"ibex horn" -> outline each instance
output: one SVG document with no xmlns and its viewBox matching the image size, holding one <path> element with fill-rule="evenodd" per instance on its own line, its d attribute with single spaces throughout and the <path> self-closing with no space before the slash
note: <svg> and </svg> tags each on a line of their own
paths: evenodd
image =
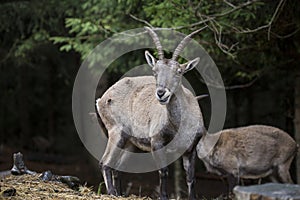
<svg viewBox="0 0 300 200">
<path fill-rule="evenodd" d="M 206 28 L 208 26 L 206 26 L 193 32 L 186 36 L 179 44 L 174 51 L 173 55 L 171 60 L 174 60 L 175 61 L 178 57 L 180 53 L 185 47 L 189 41 L 190 41 L 192 36 Z"/>
<path fill-rule="evenodd" d="M 144 27 L 146 30 L 150 35 L 153 40 L 154 43 L 158 51 L 158 56 L 160 60 L 163 60 L 164 59 L 164 55 L 163 51 L 162 46 L 159 39 L 157 34 L 149 27 Z"/>
<path fill-rule="evenodd" d="M 208 94 L 204 94 L 202 95 L 196 96 L 196 100 L 198 101 L 205 98 L 209 96 Z"/>
</svg>

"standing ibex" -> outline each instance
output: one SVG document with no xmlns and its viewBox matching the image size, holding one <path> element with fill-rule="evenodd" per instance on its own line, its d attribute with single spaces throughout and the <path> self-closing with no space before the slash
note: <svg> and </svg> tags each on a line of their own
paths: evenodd
<svg viewBox="0 0 300 200">
<path fill-rule="evenodd" d="M 229 181 L 229 190 L 231 191 L 239 179 L 240 178 L 253 179 L 257 179 L 265 177 L 269 177 L 274 182 L 292 183 L 289 171 L 290 165 L 298 149 L 295 142 L 286 132 L 274 127 L 262 125 L 254 125 L 250 126 L 223 130 L 214 134 L 204 134 L 197 147 L 197 152 L 199 157 L 204 163 L 208 171 L 214 173 L 228 175 Z M 215 137 L 219 138 L 218 141 L 212 149 L 210 145 L 211 141 L 215 141 Z"/>
<path fill-rule="evenodd" d="M 199 63 L 199 57 L 184 64 L 180 64 L 176 61 L 180 53 L 189 41 L 191 36 L 198 32 L 196 31 L 185 37 L 178 45 L 173 54 L 171 59 L 165 59 L 162 46 L 156 33 L 151 29 L 147 27 L 145 28 L 152 38 L 158 51 L 158 55 L 159 59 L 157 60 L 146 50 L 145 55 L 148 65 L 152 68 L 154 76 L 145 76 L 139 77 L 123 78 L 108 89 L 101 98 L 96 101 L 97 110 L 108 132 L 108 142 L 103 156 L 100 163 L 108 194 L 118 195 L 112 179 L 112 174 L 113 170 L 110 166 L 117 160 L 122 160 L 123 152 L 116 149 L 121 148 L 128 148 L 128 146 L 133 146 L 145 151 L 151 152 L 158 166 L 166 166 L 166 157 L 164 154 L 156 154 L 156 151 L 161 149 L 177 138 L 172 148 L 167 151 L 172 151 L 182 149 L 187 149 L 183 156 L 183 161 L 188 189 L 189 199 L 195 199 L 194 184 L 194 165 L 196 153 L 196 146 L 204 130 L 202 115 L 195 96 L 181 84 L 183 74 L 192 69 Z M 168 199 L 167 190 L 167 181 L 168 171 L 167 167 L 164 167 L 159 170 L 160 180 L 160 199 Z"/>
</svg>

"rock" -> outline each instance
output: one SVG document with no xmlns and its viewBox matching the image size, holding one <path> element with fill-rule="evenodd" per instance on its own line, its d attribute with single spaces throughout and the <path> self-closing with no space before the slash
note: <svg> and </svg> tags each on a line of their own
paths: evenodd
<svg viewBox="0 0 300 200">
<path fill-rule="evenodd" d="M 268 183 L 267 184 L 248 186 L 236 186 L 233 191 L 235 195 L 235 199 L 238 200 L 300 200 L 300 185 L 290 184 Z"/>
<path fill-rule="evenodd" d="M 25 165 L 23 158 L 23 154 L 19 152 L 14 154 L 13 155 L 13 159 L 14 163 L 12 169 L 9 171 L 0 172 L 0 177 L 1 179 L 8 175 L 10 173 L 9 172 L 13 175 L 22 175 L 26 174 L 33 175 L 37 175 L 37 172 L 32 171 L 28 169 Z M 78 190 L 80 185 L 80 179 L 76 177 L 72 176 L 63 176 L 55 175 L 50 171 L 45 171 L 39 176 L 41 180 L 46 181 L 56 181 L 64 183 L 68 185 L 71 189 Z"/>
<path fill-rule="evenodd" d="M 0 171 L 0 180 L 11 174 L 11 170 L 7 170 L 5 171 Z"/>
<path fill-rule="evenodd" d="M 48 170 L 48 171 L 43 172 L 40 176 L 39 176 L 41 180 L 46 181 L 51 181 L 53 176 L 53 173 L 52 172 Z"/>
<path fill-rule="evenodd" d="M 23 158 L 23 154 L 19 152 L 18 153 L 14 153 L 13 156 L 13 162 L 14 162 L 13 166 L 11 170 L 11 174 L 16 175 L 21 175 L 26 174 L 35 175 L 36 173 L 36 172 L 29 170 L 28 169 L 25 165 Z"/>
<path fill-rule="evenodd" d="M 71 189 L 78 190 L 80 185 L 80 179 L 78 177 L 70 176 L 63 176 L 55 175 L 50 171 L 44 171 L 39 177 L 41 180 L 46 181 L 56 181 L 61 182 L 68 185 Z"/>
<path fill-rule="evenodd" d="M 80 179 L 76 177 L 72 176 L 57 176 L 57 178 L 56 179 L 63 183 L 67 184 L 70 188 L 74 190 L 78 190 L 80 185 Z"/>
<path fill-rule="evenodd" d="M 16 189 L 14 188 L 10 188 L 8 189 L 4 190 L 6 191 L 1 192 L 2 195 L 0 196 L 5 197 L 11 197 L 16 195 Z"/>
</svg>

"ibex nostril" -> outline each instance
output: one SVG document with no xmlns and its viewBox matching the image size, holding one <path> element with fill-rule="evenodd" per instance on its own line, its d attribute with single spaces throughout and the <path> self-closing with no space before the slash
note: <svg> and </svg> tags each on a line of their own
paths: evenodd
<svg viewBox="0 0 300 200">
<path fill-rule="evenodd" d="M 161 98 L 163 95 L 164 97 L 164 95 L 166 91 L 163 89 L 158 89 L 157 92 L 157 96 Z"/>
</svg>

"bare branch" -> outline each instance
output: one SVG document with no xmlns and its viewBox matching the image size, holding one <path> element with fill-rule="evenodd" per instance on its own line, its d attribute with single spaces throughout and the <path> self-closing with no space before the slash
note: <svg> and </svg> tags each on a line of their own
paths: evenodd
<svg viewBox="0 0 300 200">
<path fill-rule="evenodd" d="M 233 44 L 228 48 L 229 53 L 230 52 L 234 49 L 232 48 L 235 48 L 237 45 L 238 47 L 239 42 L 237 42 Z"/>
<path fill-rule="evenodd" d="M 279 13 L 280 8 L 281 9 L 285 2 L 285 0 L 279 0 L 281 1 L 277 4 L 279 5 L 277 6 L 275 11 L 269 23 L 267 24 L 269 25 L 268 30 L 268 40 L 270 40 L 270 35 L 272 24 L 276 17 Z"/>
<path fill-rule="evenodd" d="M 3 63 L 10 58 L 15 50 L 18 43 L 20 42 L 19 39 L 15 40 L 14 42 L 8 51 L 8 53 L 0 60 L 0 64 Z"/>
<path fill-rule="evenodd" d="M 150 24 L 150 23 L 143 19 L 141 19 L 131 14 L 128 15 L 135 20 L 143 23 L 152 28 L 154 27 Z"/>
<path fill-rule="evenodd" d="M 252 86 L 258 79 L 258 77 L 255 78 L 251 81 L 245 84 L 239 85 L 225 86 L 225 89 L 228 90 L 238 89 L 245 88 Z"/>
<path fill-rule="evenodd" d="M 145 34 L 146 32 L 147 34 L 147 31 L 143 31 L 138 33 L 133 34 L 123 33 L 124 32 L 120 33 L 115 33 L 116 35 L 121 34 L 119 35 L 124 35 L 130 37 L 134 37 Z M 178 30 L 175 28 L 163 28 L 155 27 L 151 26 L 154 27 L 151 29 L 155 31 L 156 30 Z M 192 32 L 200 32 L 204 29 L 208 27 L 207 26 L 203 26 L 205 27 L 202 27 Z"/>
<path fill-rule="evenodd" d="M 202 20 L 198 22 L 183 26 L 173 27 L 172 30 L 176 30 L 180 29 L 189 28 L 197 26 L 204 24 L 206 24 L 206 22 L 208 22 L 212 20 L 214 18 L 208 18 L 204 20 Z"/>
<path fill-rule="evenodd" d="M 280 1 L 277 6 L 270 20 L 267 24 L 257 27 L 254 29 L 249 29 L 241 30 L 237 28 L 232 26 L 231 28 L 237 32 L 238 33 L 243 33 L 245 34 L 257 32 L 264 29 L 268 29 L 268 40 L 270 40 L 270 37 L 272 25 L 275 19 L 279 14 L 280 9 L 282 9 L 286 0 L 280 0 Z"/>
<path fill-rule="evenodd" d="M 278 38 L 283 39 L 288 38 L 294 35 L 298 32 L 300 31 L 300 28 L 299 28 L 294 31 L 288 34 L 284 35 L 280 35 L 273 32 L 270 32 Z"/>
<path fill-rule="evenodd" d="M 223 87 L 219 85 L 217 85 L 213 83 L 209 82 L 209 83 L 204 81 L 201 77 L 200 79 L 200 83 L 201 82 L 208 86 L 209 87 L 211 87 L 219 89 L 231 90 L 238 89 L 246 88 L 252 86 L 259 78 L 260 77 L 255 77 L 254 79 L 249 82 L 245 84 L 238 85 L 226 86 Z"/>
<path fill-rule="evenodd" d="M 141 19 L 131 14 L 128 15 L 135 20 L 143 23 L 149 26 L 155 30 L 176 30 L 196 27 L 203 24 L 207 26 L 213 32 L 214 36 L 215 42 L 219 49 L 224 53 L 234 58 L 234 54 L 232 52 L 238 44 L 239 43 L 235 43 L 229 46 L 223 43 L 222 38 L 222 33 L 224 26 L 217 22 L 217 18 L 227 16 L 230 14 L 259 1 L 260 0 L 249 0 L 245 2 L 238 5 L 234 5 L 227 0 L 222 1 L 232 9 L 228 10 L 219 14 L 209 15 L 204 15 L 198 12 L 196 12 L 201 20 L 195 23 L 190 24 L 182 26 L 179 26 L 171 28 L 154 28 L 150 23 L 143 19 Z M 286 0 L 280 0 L 270 20 L 267 24 L 257 27 L 253 29 L 240 29 L 236 27 L 230 25 L 226 25 L 232 30 L 237 33 L 241 33 L 245 34 L 257 32 L 264 29 L 268 29 L 268 40 L 270 40 L 270 37 L 272 26 L 276 18 L 279 14 L 284 5 Z M 196 7 L 200 6 L 201 1 L 200 1 Z M 298 31 L 298 29 L 295 33 L 291 33 L 292 36 L 294 34 Z M 288 35 L 283 37 L 290 37 Z M 272 34 L 276 34 L 272 32 Z"/>
<path fill-rule="evenodd" d="M 244 33 L 245 34 L 257 32 L 263 29 L 265 29 L 269 27 L 269 24 L 268 24 L 261 26 L 254 29 L 250 29 L 240 30 L 238 28 L 234 27 L 232 27 L 233 29 L 234 30 L 238 33 Z"/>
<path fill-rule="evenodd" d="M 222 41 L 222 28 L 223 28 L 216 20 L 212 20 L 211 23 L 211 29 L 214 34 L 215 42 L 216 44 L 222 52 L 228 55 L 233 58 L 236 56 L 230 52 L 234 49 L 233 48 L 239 43 L 236 43 L 232 45 L 229 47 L 225 44 Z M 214 25 L 216 24 L 217 26 Z M 216 27 L 218 26 L 219 28 Z"/>
<path fill-rule="evenodd" d="M 223 26 L 219 24 L 216 20 L 217 18 L 225 16 L 236 11 L 252 4 L 258 1 L 259 0 L 256 0 L 248 1 L 237 6 L 234 5 L 230 3 L 225 0 L 223 0 L 225 3 L 231 7 L 233 8 L 229 10 L 220 14 L 213 15 L 209 16 L 203 15 L 199 13 L 199 18 L 200 16 L 201 21 L 198 22 L 190 25 L 196 26 L 198 24 L 204 24 L 208 25 L 209 29 L 214 33 L 215 42 L 221 51 L 226 54 L 233 58 L 236 56 L 230 52 L 232 51 L 234 47 L 238 45 L 238 43 L 236 43 L 230 46 L 230 47 L 226 45 L 222 42 L 222 30 Z M 208 23 L 209 21 L 210 25 L 209 27 Z M 230 28 L 232 28 L 231 25 Z"/>
<path fill-rule="evenodd" d="M 210 28 L 214 34 L 215 41 L 220 50 L 224 53 L 231 56 L 231 58 L 235 56 L 231 53 L 233 49 L 238 43 L 233 44 L 229 47 L 223 43 L 222 42 L 222 25 L 219 24 L 216 20 L 216 18 L 225 16 L 231 13 L 243 8 L 244 7 L 254 3 L 258 1 L 257 0 L 249 1 L 246 2 L 237 6 L 234 5 L 230 3 L 225 0 L 223 0 L 224 2 L 225 3 L 231 7 L 233 8 L 230 10 L 220 14 L 209 16 L 205 16 L 206 20 L 202 20 L 204 15 L 200 15 L 201 21 L 197 23 L 205 22 L 204 23 L 207 24 L 206 22 L 210 22 L 211 27 Z M 240 30 L 237 28 L 233 26 L 229 26 L 231 29 L 238 33 L 253 33 L 259 31 L 263 29 L 268 29 L 268 40 L 270 40 L 270 36 L 272 25 L 276 17 L 279 15 L 280 9 L 282 9 L 286 0 L 280 0 L 268 24 L 263 25 L 258 27 L 254 29 Z M 220 28 L 218 28 L 213 24 L 215 24 Z"/>
<path fill-rule="evenodd" d="M 246 2 L 239 5 L 234 5 L 226 0 L 222 1 L 233 9 L 231 9 L 222 13 L 208 16 L 202 15 L 200 14 L 201 21 L 194 23 L 182 26 L 179 26 L 171 28 L 162 28 L 160 29 L 173 30 L 177 30 L 181 29 L 190 28 L 204 24 L 208 25 L 207 24 L 207 22 L 211 22 L 213 21 L 216 23 L 217 18 L 226 16 L 234 12 L 250 5 L 259 1 L 260 0 L 249 0 Z M 280 10 L 283 7 L 286 0 L 280 0 L 270 20 L 267 24 L 257 27 L 253 29 L 246 29 L 242 30 L 237 28 L 233 26 L 229 27 L 232 28 L 235 32 L 239 33 L 243 33 L 245 34 L 249 33 L 253 33 L 264 29 L 268 29 L 268 39 L 270 39 L 270 36 L 272 25 L 275 19 L 279 14 Z M 135 20 L 143 23 L 152 28 L 154 27 L 150 24 L 150 23 L 143 19 L 141 19 L 131 14 L 128 15 Z M 213 31 L 213 32 L 219 30 L 215 28 L 210 29 Z M 220 35 L 217 31 L 217 34 L 219 38 L 220 39 Z M 219 45 L 217 46 L 220 46 L 220 40 L 218 40 L 219 41 Z M 224 51 L 224 48 L 220 50 Z M 200 5 L 200 1 L 198 5 Z M 202 18 L 205 17 L 205 19 Z"/>
<path fill-rule="evenodd" d="M 251 0 L 253 1 L 248 1 L 237 6 L 236 6 L 230 10 L 222 13 L 211 16 L 211 17 L 215 18 L 218 17 L 222 17 L 232 13 L 236 11 L 252 4 L 256 2 L 258 2 L 258 0 Z"/>
<path fill-rule="evenodd" d="M 223 2 L 233 8 L 236 8 L 236 6 L 226 0 L 223 0 Z"/>
</svg>

